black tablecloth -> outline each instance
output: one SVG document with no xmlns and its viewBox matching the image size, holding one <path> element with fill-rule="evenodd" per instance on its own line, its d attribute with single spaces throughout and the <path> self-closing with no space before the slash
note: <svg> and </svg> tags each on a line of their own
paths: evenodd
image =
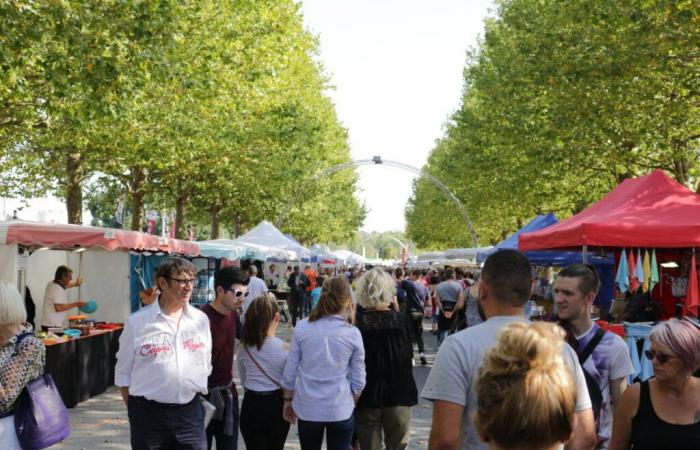
<svg viewBox="0 0 700 450">
<path fill-rule="evenodd" d="M 51 374 L 66 406 L 71 408 L 91 397 L 101 394 L 114 384 L 114 368 L 116 361 L 116 352 L 118 348 L 118 340 L 123 329 L 120 329 L 85 337 L 78 339 L 72 339 L 68 342 L 46 346 L 46 373 Z"/>
</svg>

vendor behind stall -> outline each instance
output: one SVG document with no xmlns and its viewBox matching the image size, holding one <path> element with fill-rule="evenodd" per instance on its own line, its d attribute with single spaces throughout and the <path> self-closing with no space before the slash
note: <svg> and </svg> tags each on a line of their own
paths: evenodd
<svg viewBox="0 0 700 450">
<path fill-rule="evenodd" d="M 45 332 L 51 327 L 63 327 L 68 311 L 73 308 L 84 306 L 86 303 L 82 301 L 68 302 L 67 288 L 79 286 L 82 282 L 81 278 L 72 281 L 72 270 L 66 266 L 59 266 L 56 270 L 54 280 L 50 281 L 46 288 L 44 296 L 42 323 L 42 328 Z"/>
</svg>

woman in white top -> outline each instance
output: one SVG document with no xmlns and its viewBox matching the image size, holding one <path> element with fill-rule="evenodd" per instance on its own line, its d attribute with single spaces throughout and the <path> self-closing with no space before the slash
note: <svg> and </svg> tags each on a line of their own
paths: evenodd
<svg viewBox="0 0 700 450">
<path fill-rule="evenodd" d="M 280 382 L 288 351 L 286 344 L 274 335 L 281 319 L 276 302 L 272 296 L 266 293 L 253 300 L 246 312 L 241 341 L 242 347 L 238 354 L 239 374 L 245 391 L 240 416 L 240 429 L 247 449 L 262 450 L 283 450 L 290 425 L 283 417 L 283 397 Z"/>
</svg>

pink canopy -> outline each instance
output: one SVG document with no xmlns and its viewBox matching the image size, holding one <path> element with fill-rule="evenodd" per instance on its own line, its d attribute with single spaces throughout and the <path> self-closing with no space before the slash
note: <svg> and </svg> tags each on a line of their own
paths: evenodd
<svg viewBox="0 0 700 450">
<path fill-rule="evenodd" d="M 677 248 L 700 247 L 700 196 L 673 180 L 660 170 L 656 170 L 648 175 L 624 181 L 597 203 L 568 219 L 538 231 L 520 234 L 518 248 L 523 251 L 563 248 L 575 248 L 583 246 L 664 248 Z"/>
<path fill-rule="evenodd" d="M 196 256 L 200 254 L 199 246 L 194 242 L 163 238 L 139 232 L 119 229 L 111 229 L 77 225 L 55 224 L 14 221 L 0 224 L 0 243 L 29 245 L 63 249 L 72 249 L 77 246 L 86 248 L 101 247 L 110 251 L 121 249 L 127 250 L 158 251 Z"/>
</svg>

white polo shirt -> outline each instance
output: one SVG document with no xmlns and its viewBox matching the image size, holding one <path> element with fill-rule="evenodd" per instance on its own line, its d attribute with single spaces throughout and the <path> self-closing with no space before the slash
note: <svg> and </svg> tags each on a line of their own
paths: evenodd
<svg viewBox="0 0 700 450">
<path fill-rule="evenodd" d="M 69 309 L 58 313 L 55 309 L 54 305 L 59 304 L 69 304 L 66 290 L 64 287 L 52 280 L 47 284 L 44 295 L 43 311 L 41 324 L 50 327 L 62 327 L 69 312 Z"/>
<path fill-rule="evenodd" d="M 178 325 L 163 313 L 158 300 L 149 307 L 142 309 L 130 316 L 120 338 L 115 369 L 115 385 L 122 387 L 129 387 L 129 394 L 162 403 L 186 404 L 198 393 L 207 394 L 207 380 L 212 370 L 211 359 L 212 345 L 209 322 L 206 315 L 194 307 L 185 305 Z"/>
</svg>

